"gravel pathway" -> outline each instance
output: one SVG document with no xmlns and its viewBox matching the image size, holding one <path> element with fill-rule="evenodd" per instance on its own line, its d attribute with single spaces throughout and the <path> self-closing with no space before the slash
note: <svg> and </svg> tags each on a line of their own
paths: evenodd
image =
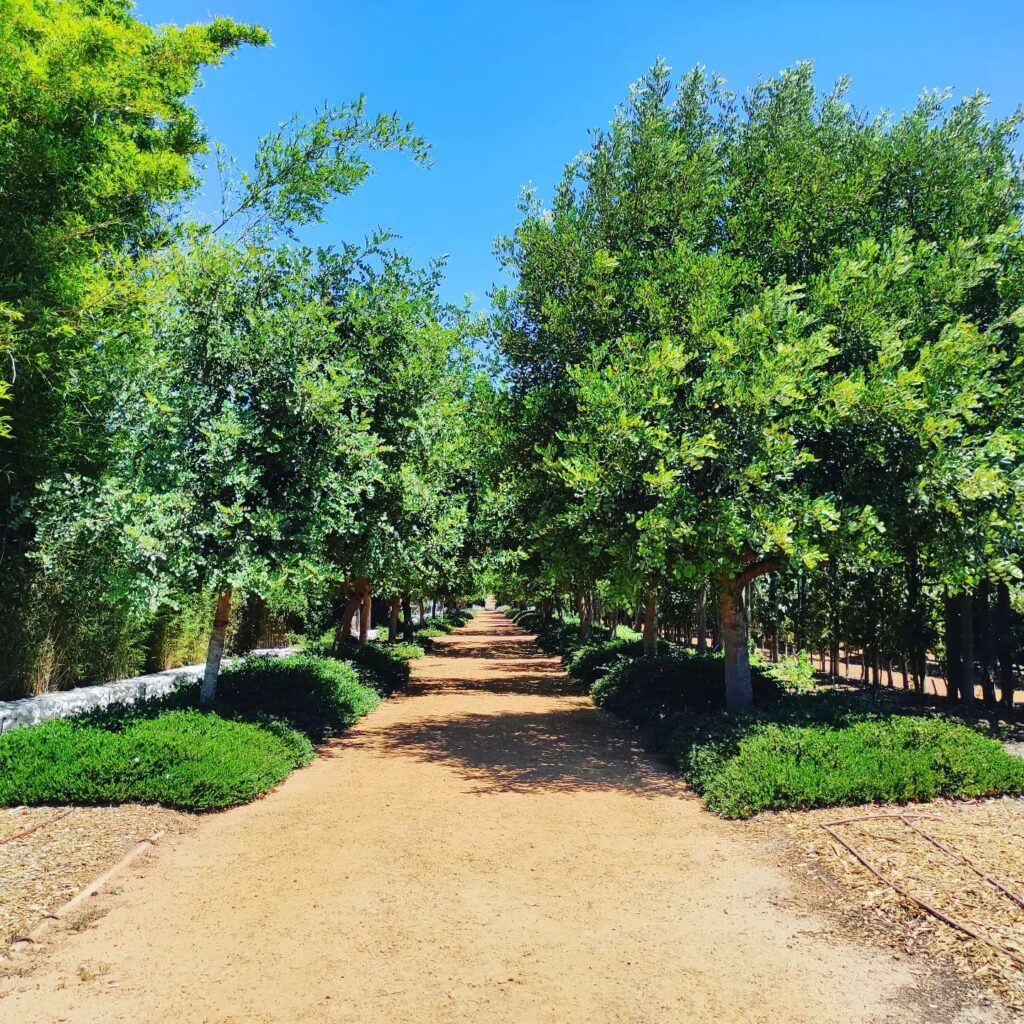
<svg viewBox="0 0 1024 1024">
<path fill-rule="evenodd" d="M 105 916 L 75 934 L 60 933 L 21 975 L 0 983 L 0 1018 L 21 1023 L 284 1022 L 583 1024 L 711 1021 L 773 1024 L 998 1020 L 956 1004 L 939 979 L 917 978 L 887 952 L 838 937 L 828 920 L 797 909 L 803 901 L 767 844 L 740 826 L 717 820 L 637 748 L 630 733 L 569 687 L 556 659 L 546 657 L 503 615 L 488 612 L 437 644 L 436 654 L 416 662 L 411 690 L 379 708 L 266 799 L 201 821 L 192 835 L 171 837 L 111 899 Z"/>
</svg>

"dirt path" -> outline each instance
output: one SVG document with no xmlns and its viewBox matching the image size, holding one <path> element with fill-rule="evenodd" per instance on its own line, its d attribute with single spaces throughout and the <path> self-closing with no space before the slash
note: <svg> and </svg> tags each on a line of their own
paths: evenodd
<svg viewBox="0 0 1024 1024">
<path fill-rule="evenodd" d="M 60 936 L 51 949 L 36 954 L 38 971 L 4 983 L 0 1020 L 35 1022 L 285 1022 L 585 1024 L 612 1022 L 839 1022 L 952 1020 L 948 1004 L 935 1005 L 933 987 L 918 989 L 906 968 L 880 953 L 833 938 L 825 921 L 795 911 L 785 875 L 743 829 L 716 820 L 635 748 L 623 729 L 568 689 L 556 660 L 539 655 L 526 636 L 498 613 L 484 613 L 417 664 L 410 694 L 389 702 L 332 746 L 327 755 L 262 802 L 202 821 L 194 835 L 173 838 L 110 899 L 111 912 L 85 931 Z"/>
</svg>

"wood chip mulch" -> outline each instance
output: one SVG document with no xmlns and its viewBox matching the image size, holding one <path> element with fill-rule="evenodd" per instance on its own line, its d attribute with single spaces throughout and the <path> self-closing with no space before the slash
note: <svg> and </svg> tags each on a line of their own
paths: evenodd
<svg viewBox="0 0 1024 1024">
<path fill-rule="evenodd" d="M 195 826 L 193 816 L 156 806 L 129 804 L 109 807 L 76 807 L 0 808 L 0 957 L 4 956 L 8 945 L 31 930 L 45 915 L 59 909 L 99 875 L 112 866 L 136 844 L 158 832 L 185 832 Z"/>
<path fill-rule="evenodd" d="M 762 815 L 754 826 L 785 842 L 791 865 L 802 875 L 825 884 L 844 925 L 882 940 L 905 953 L 919 955 L 988 989 L 1011 1011 L 1024 1012 L 1024 798 L 1005 798 L 970 802 L 943 801 L 907 806 L 844 808 Z"/>
</svg>

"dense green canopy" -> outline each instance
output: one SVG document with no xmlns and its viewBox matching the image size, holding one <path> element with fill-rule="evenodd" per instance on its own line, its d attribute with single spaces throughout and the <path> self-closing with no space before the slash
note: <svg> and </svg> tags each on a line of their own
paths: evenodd
<svg viewBox="0 0 1024 1024">
<path fill-rule="evenodd" d="M 248 170 L 218 150 L 224 197 L 211 224 L 186 212 L 206 138 L 188 99 L 201 70 L 268 33 L 223 19 L 181 29 L 151 29 L 125 0 L 1 0 L 0 10 L 0 462 L 2 493 L 0 688 L 10 693 L 76 683 L 199 654 L 209 639 L 209 690 L 230 635 L 257 638 L 251 617 L 342 646 L 374 624 L 374 596 L 410 629 L 414 603 L 459 601 L 488 589 L 551 613 L 568 599 L 587 634 L 595 617 L 643 621 L 648 654 L 661 622 L 723 642 L 730 706 L 750 703 L 749 643 L 812 647 L 860 647 L 864 662 L 899 659 L 922 684 L 929 652 L 945 655 L 951 690 L 973 699 L 973 635 L 991 646 L 993 617 L 1002 650 L 980 657 L 1012 692 L 1012 624 L 1024 553 L 1024 241 L 1024 173 L 1015 149 L 1020 116 L 991 120 L 984 96 L 923 95 L 907 114 L 870 116 L 847 102 L 845 81 L 821 93 L 807 63 L 736 95 L 699 67 L 675 82 L 660 62 L 640 80 L 589 149 L 569 164 L 549 206 L 528 191 L 519 226 L 496 247 L 507 278 L 486 321 L 439 299 L 443 264 L 415 267 L 386 234 L 309 248 L 302 230 L 369 177 L 374 153 L 391 149 L 427 165 L 429 145 L 395 115 L 370 116 L 362 99 L 299 116 L 260 139 Z"/>
</svg>

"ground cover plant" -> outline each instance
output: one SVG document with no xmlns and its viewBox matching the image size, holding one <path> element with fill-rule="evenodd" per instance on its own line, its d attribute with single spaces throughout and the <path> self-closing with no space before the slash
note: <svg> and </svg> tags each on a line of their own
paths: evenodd
<svg viewBox="0 0 1024 1024">
<path fill-rule="evenodd" d="M 653 659 L 619 656 L 590 686 L 595 704 L 641 727 L 650 746 L 667 757 L 713 812 L 729 818 L 745 818 L 766 810 L 929 800 L 939 797 L 977 797 L 1024 793 L 1024 761 L 1007 754 L 999 740 L 965 724 L 935 715 L 913 714 L 879 704 L 859 694 L 807 690 L 799 668 L 756 663 L 751 667 L 756 709 L 737 715 L 725 715 L 725 676 L 721 656 L 679 650 Z M 593 662 L 579 659 L 578 670 L 590 674 Z"/>
<path fill-rule="evenodd" d="M 293 769 L 309 762 L 314 755 L 311 743 L 302 733 L 283 726 L 242 721 L 199 710 L 173 710 L 124 722 L 120 727 L 79 720 L 58 720 L 14 731 L 0 738 L 0 805 L 143 802 L 194 810 L 214 810 L 246 802 L 279 785 Z"/>
<path fill-rule="evenodd" d="M 362 679 L 354 664 L 300 653 L 286 658 L 252 657 L 224 670 L 218 700 L 214 710 L 196 710 L 198 686 L 188 687 L 164 699 L 16 730 L 0 737 L 0 804 L 149 802 L 192 810 L 214 810 L 246 802 L 278 786 L 292 770 L 314 759 L 314 743 L 339 732 L 379 705 L 382 696 Z"/>
</svg>

